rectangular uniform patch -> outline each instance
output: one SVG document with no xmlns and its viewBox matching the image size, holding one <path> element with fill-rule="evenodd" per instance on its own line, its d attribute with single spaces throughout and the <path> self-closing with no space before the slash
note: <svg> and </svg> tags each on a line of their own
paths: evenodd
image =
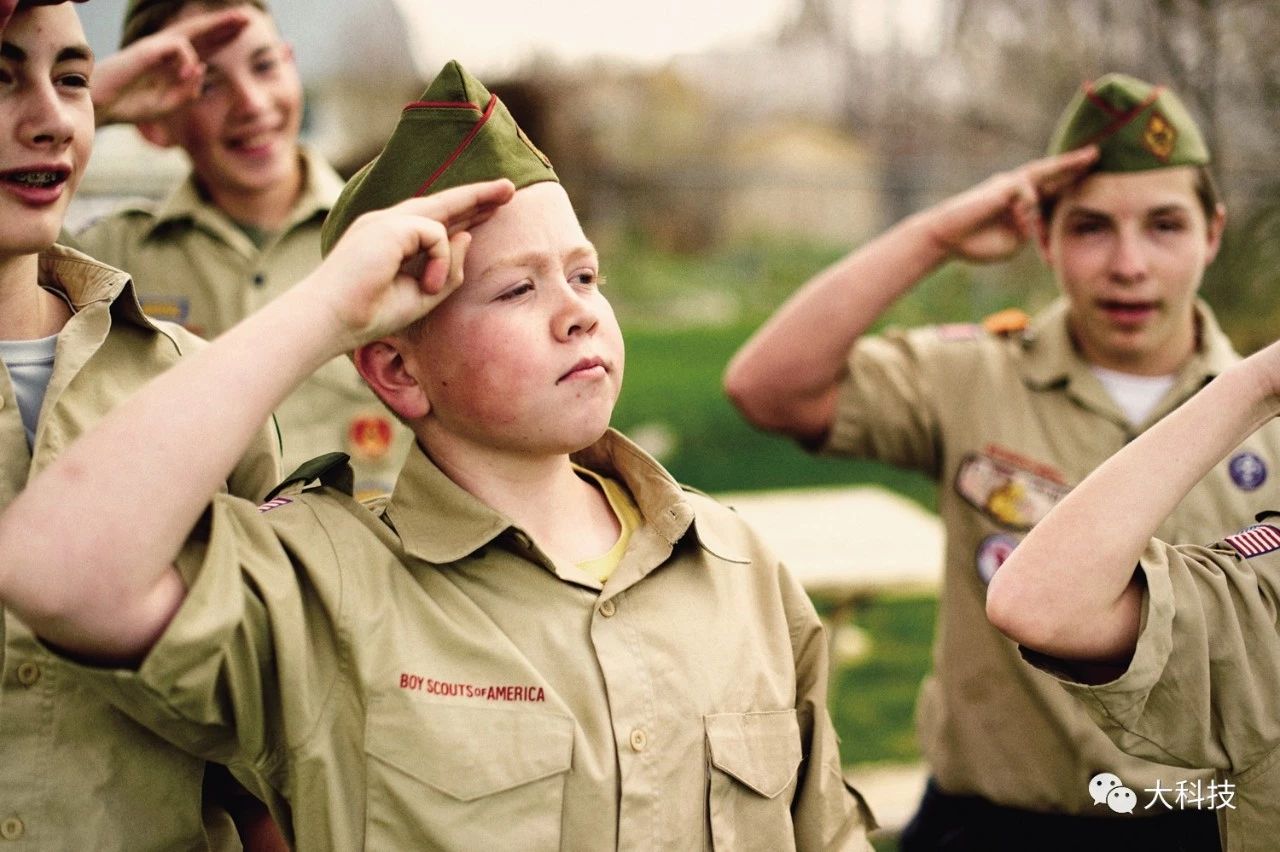
<svg viewBox="0 0 1280 852">
<path fill-rule="evenodd" d="M 1280 529 L 1267 524 L 1258 524 L 1226 538 L 1225 542 L 1245 558 L 1251 558 L 1275 551 L 1280 549 Z"/>
</svg>

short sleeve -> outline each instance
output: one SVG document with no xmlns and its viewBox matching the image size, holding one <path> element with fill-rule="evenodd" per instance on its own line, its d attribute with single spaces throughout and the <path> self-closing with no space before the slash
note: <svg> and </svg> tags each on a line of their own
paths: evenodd
<svg viewBox="0 0 1280 852">
<path fill-rule="evenodd" d="M 937 333 L 932 328 L 909 331 L 892 331 L 881 337 L 863 338 L 851 349 L 847 361 L 847 373 L 838 391 L 835 420 L 820 451 L 826 454 L 870 458 L 932 474 L 936 473 L 940 458 L 938 417 L 928 362 L 932 348 L 928 339 Z"/>
<path fill-rule="evenodd" d="M 339 663 L 340 581 L 327 535 L 308 505 L 290 505 L 272 511 L 293 514 L 282 526 L 252 503 L 224 495 L 214 499 L 205 535 L 189 542 L 176 564 L 190 590 L 178 612 L 136 672 L 82 667 L 79 672 L 117 707 L 186 751 L 217 762 L 267 768 L 286 765 L 279 753 L 296 745 L 312 728 L 334 686 Z"/>
<path fill-rule="evenodd" d="M 1209 547 L 1169 545 L 1153 540 L 1140 563 L 1146 582 L 1144 621 L 1135 653 L 1125 673 L 1109 683 L 1093 686 L 1066 682 L 1067 688 L 1085 702 L 1090 712 L 1121 749 L 1140 757 L 1190 766 L 1210 766 L 1238 775 L 1266 759 L 1280 744 L 1280 639 L 1277 632 L 1275 599 L 1280 572 L 1280 552 L 1244 558 L 1229 539 Z"/>
</svg>

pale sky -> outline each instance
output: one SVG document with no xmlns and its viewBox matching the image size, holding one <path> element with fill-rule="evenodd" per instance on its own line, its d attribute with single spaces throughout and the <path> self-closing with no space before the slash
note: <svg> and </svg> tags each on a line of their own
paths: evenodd
<svg viewBox="0 0 1280 852">
<path fill-rule="evenodd" d="M 510 71 L 534 55 L 545 54 L 567 61 L 599 55 L 646 63 L 659 62 L 674 55 L 743 42 L 772 31 L 794 14 L 799 0 L 594 0 L 411 0 L 394 0 L 411 23 L 419 54 L 429 66 L 453 57 L 479 73 Z M 939 0 L 848 0 L 848 21 L 859 47 L 873 51 L 885 45 L 895 29 L 905 44 L 927 50 L 936 36 Z"/>
</svg>

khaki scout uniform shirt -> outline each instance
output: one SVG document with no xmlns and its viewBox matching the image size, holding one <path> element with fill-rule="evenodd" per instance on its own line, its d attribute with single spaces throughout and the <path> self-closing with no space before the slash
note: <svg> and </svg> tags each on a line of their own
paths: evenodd
<svg viewBox="0 0 1280 852">
<path fill-rule="evenodd" d="M 977 794 L 1001 804 L 1042 811 L 1110 815 L 1110 809 L 1096 807 L 1087 789 L 1090 778 L 1102 770 L 1116 774 L 1135 790 L 1173 776 L 1171 770 L 1120 753 L 1052 679 L 1022 663 L 1015 645 L 991 627 L 985 615 L 987 581 L 1015 544 L 1076 483 L 1143 430 L 1131 427 L 1069 341 L 1063 301 L 1041 314 L 1026 331 L 999 337 L 972 326 L 942 326 L 866 339 L 854 347 L 826 451 L 877 459 L 926 472 L 940 483 L 939 508 L 947 532 L 945 570 L 934 651 L 934 671 L 922 686 L 917 717 L 925 756 L 942 790 L 955 794 Z M 1162 538 L 1197 540 L 1210 531 L 1237 527 L 1255 517 L 1280 477 L 1280 425 L 1271 424 L 1252 437 L 1193 490 L 1160 529 Z M 1143 428 L 1176 407 L 1237 358 L 1206 306 L 1198 305 L 1201 346 Z"/>
<path fill-rule="evenodd" d="M 164 850 L 239 847 L 226 816 L 202 826 L 201 801 L 204 761 L 181 752 L 107 704 L 98 693 L 86 689 L 70 668 L 42 647 L 23 624 L 0 609 L 0 848 L 43 850 Z M 7 505 L 32 477 L 114 405 L 203 342 L 179 328 L 143 317 L 127 275 L 56 245 L 40 257 L 40 284 L 62 290 L 76 311 L 58 336 L 53 373 L 41 409 L 34 448 L 29 450 L 8 372 L 0 365 L 0 509 Z M 266 429 L 228 481 L 232 493 L 249 496 L 264 494 L 278 476 L 274 434 Z M 204 832 L 230 831 L 221 841 Z"/>
<path fill-rule="evenodd" d="M 626 483 L 645 519 L 606 585 L 575 568 L 553 565 L 522 531 L 444 476 L 419 448 L 412 451 L 381 519 L 331 488 L 290 494 L 258 507 L 232 498 L 215 501 L 209 543 L 192 546 L 179 567 L 193 581 L 188 598 L 138 672 L 93 672 L 113 702 L 189 749 L 225 761 L 253 789 L 258 778 L 299 849 L 499 849 L 542 850 L 867 849 L 865 811 L 843 783 L 834 732 L 826 708 L 826 653 L 822 629 L 803 591 L 730 510 L 680 488 L 659 465 L 613 432 L 574 460 Z"/>
<path fill-rule="evenodd" d="M 1277 831 L 1280 827 L 1280 642 L 1276 606 L 1280 589 L 1280 517 L 1263 515 L 1263 524 L 1207 547 L 1173 547 L 1154 540 L 1140 561 L 1147 585 L 1143 623 L 1135 653 L 1124 675 L 1100 687 L 1065 682 L 1119 747 L 1144 757 L 1187 766 L 1213 766 L 1220 771 L 1214 780 L 1186 788 L 1188 796 L 1179 804 L 1175 778 L 1165 777 L 1159 802 L 1152 790 L 1133 787 L 1140 809 L 1200 808 L 1216 811 L 1226 852 L 1270 852 L 1277 848 Z M 1027 650 L 1027 657 L 1047 670 L 1068 674 L 1058 662 Z"/>
<path fill-rule="evenodd" d="M 285 291 L 319 265 L 321 224 L 344 184 L 335 172 L 320 157 L 304 151 L 305 187 L 291 215 L 280 232 L 259 249 L 234 222 L 205 198 L 192 175 L 158 206 L 127 206 L 76 235 L 76 245 L 95 257 L 129 272 L 134 278 L 144 310 L 151 316 L 176 322 L 205 338 L 215 337 Z M 351 361 L 343 355 L 324 365 L 283 402 L 275 414 L 282 436 L 283 465 L 286 472 L 323 453 L 341 449 L 352 457 L 358 495 L 388 494 L 413 439 L 409 431 L 394 418 L 359 377 Z"/>
</svg>

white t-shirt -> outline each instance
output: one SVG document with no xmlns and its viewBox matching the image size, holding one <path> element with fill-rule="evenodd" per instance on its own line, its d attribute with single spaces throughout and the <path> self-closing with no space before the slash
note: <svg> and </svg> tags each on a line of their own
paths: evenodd
<svg viewBox="0 0 1280 852">
<path fill-rule="evenodd" d="M 0 359 L 8 371 L 15 393 L 29 448 L 33 446 L 40 410 L 53 371 L 57 334 L 43 339 L 14 341 L 0 341 Z"/>
<path fill-rule="evenodd" d="M 1149 376 L 1129 374 L 1091 365 L 1091 370 L 1098 378 L 1108 394 L 1134 426 L 1141 425 L 1172 387 L 1176 380 L 1176 374 L 1157 376 Z"/>
</svg>

